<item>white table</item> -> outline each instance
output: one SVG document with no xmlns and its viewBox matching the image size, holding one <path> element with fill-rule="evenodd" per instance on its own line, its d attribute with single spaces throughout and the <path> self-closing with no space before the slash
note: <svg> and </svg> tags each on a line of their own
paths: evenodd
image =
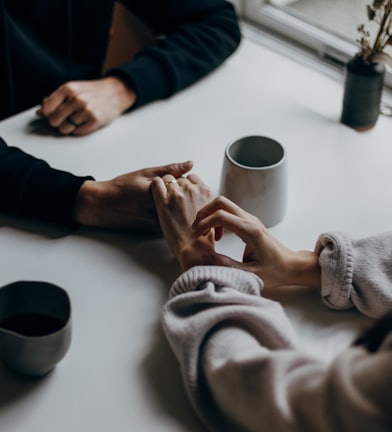
<svg viewBox="0 0 392 432">
<path fill-rule="evenodd" d="M 168 101 L 159 102 L 122 117 L 106 128 L 84 138 L 58 137 L 33 133 L 34 109 L 0 123 L 0 134 L 7 142 L 48 161 L 52 166 L 83 175 L 90 174 L 97 179 L 106 179 L 143 167 L 190 159 L 195 163 L 195 170 L 217 194 L 224 149 L 228 142 L 243 135 L 262 134 L 280 140 L 287 150 L 289 165 L 289 203 L 287 215 L 283 222 L 270 231 L 293 249 L 312 249 L 319 233 L 329 230 L 344 230 L 355 236 L 365 236 L 389 229 L 391 225 L 392 205 L 390 194 L 392 179 L 392 120 L 381 117 L 377 127 L 370 132 L 361 134 L 339 124 L 342 93 L 342 84 L 245 39 L 240 48 L 221 68 L 202 81 Z M 198 431 L 203 430 L 188 405 L 181 384 L 177 367 L 160 330 L 160 311 L 170 283 L 180 271 L 162 239 L 128 233 L 81 229 L 67 235 L 54 227 L 3 218 L 0 222 L 0 285 L 23 279 L 48 281 L 66 288 L 72 299 L 74 335 L 70 351 L 54 372 L 43 379 L 31 381 L 17 378 L 0 367 L 0 431 L 5 432 L 59 432 L 80 431 L 153 432 Z M 329 311 L 322 304 L 317 291 L 292 289 L 277 291 L 276 298 L 280 300 L 302 335 L 307 349 L 328 360 L 349 343 L 355 332 L 368 322 L 354 311 L 340 312 Z M 236 258 L 241 256 L 242 244 L 229 234 L 218 247 Z"/>
</svg>

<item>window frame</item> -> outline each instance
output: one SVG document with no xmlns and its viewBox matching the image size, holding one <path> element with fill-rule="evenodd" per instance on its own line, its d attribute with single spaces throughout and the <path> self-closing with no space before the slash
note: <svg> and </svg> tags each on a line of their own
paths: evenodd
<svg viewBox="0 0 392 432">
<path fill-rule="evenodd" d="M 334 66 L 338 68 L 343 72 L 345 64 L 351 58 L 358 52 L 359 48 L 357 44 L 349 39 L 318 27 L 304 20 L 298 15 L 284 11 L 284 7 L 280 7 L 269 4 L 268 0 L 239 0 L 240 4 L 241 17 L 244 22 L 248 23 L 264 32 L 280 39 L 284 42 L 292 44 L 295 48 L 299 48 L 312 55 L 320 61 Z M 385 86 L 392 89 L 392 75 L 391 71 L 387 69 L 385 80 Z"/>
<path fill-rule="evenodd" d="M 332 61 L 342 65 L 358 51 L 358 46 L 350 41 L 320 28 L 294 15 L 286 13 L 284 10 L 270 4 L 265 0 L 244 0 L 243 5 L 243 18 L 248 21 L 275 35 L 292 42 L 307 50 L 312 52 L 320 58 Z"/>
</svg>

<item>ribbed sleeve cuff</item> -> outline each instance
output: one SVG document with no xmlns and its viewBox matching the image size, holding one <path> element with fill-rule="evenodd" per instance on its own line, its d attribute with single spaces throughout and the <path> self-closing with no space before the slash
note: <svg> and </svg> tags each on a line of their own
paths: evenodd
<svg viewBox="0 0 392 432">
<path fill-rule="evenodd" d="M 321 268 L 321 295 L 325 304 L 331 308 L 336 309 L 349 309 L 354 306 L 351 297 L 354 267 L 353 264 L 353 252 L 351 239 L 343 233 L 335 232 L 337 233 L 324 233 L 320 235 L 316 244 L 315 251 L 319 256 L 319 261 Z"/>
<path fill-rule="evenodd" d="M 234 288 L 243 293 L 259 296 L 264 285 L 262 280 L 259 277 L 252 273 L 233 268 L 216 266 L 196 266 L 185 272 L 174 282 L 170 290 L 169 297 L 170 299 L 186 292 L 203 289 L 205 283 L 212 282 L 217 286 Z"/>
</svg>

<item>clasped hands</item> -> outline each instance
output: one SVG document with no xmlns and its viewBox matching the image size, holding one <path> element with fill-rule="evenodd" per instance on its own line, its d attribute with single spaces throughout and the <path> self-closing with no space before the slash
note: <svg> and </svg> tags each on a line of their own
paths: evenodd
<svg viewBox="0 0 392 432">
<path fill-rule="evenodd" d="M 269 232 L 258 218 L 246 212 L 229 200 L 222 196 L 212 199 L 211 191 L 196 174 L 191 174 L 184 178 L 175 179 L 171 174 L 155 178 L 152 183 L 152 191 L 161 228 L 167 242 L 170 248 L 184 271 L 196 265 L 217 265 L 233 267 L 254 273 L 263 279 L 265 289 L 289 285 L 320 286 L 320 269 L 317 255 L 310 251 L 301 251 L 295 252 L 289 249 L 280 242 Z M 245 244 L 242 262 L 235 260 L 225 255 L 217 253 L 215 249 L 215 241 L 219 241 L 222 237 L 224 230 L 230 231 L 239 237 Z"/>
<path fill-rule="evenodd" d="M 147 168 L 122 175 L 108 181 L 85 181 L 79 191 L 74 208 L 74 218 L 77 223 L 87 226 L 122 229 L 143 230 L 150 232 L 162 232 L 170 248 L 183 270 L 199 265 L 216 265 L 233 267 L 255 273 L 263 279 L 265 288 L 290 285 L 320 286 L 320 269 L 315 252 L 305 251 L 294 252 L 281 243 L 268 231 L 260 220 L 242 209 L 224 197 L 220 196 L 213 199 L 210 189 L 196 174 L 186 174 L 194 167 L 191 161 L 156 167 Z M 242 261 L 237 261 L 215 251 L 215 242 L 221 239 L 225 230 L 232 232 L 240 238 L 245 244 Z"/>
</svg>

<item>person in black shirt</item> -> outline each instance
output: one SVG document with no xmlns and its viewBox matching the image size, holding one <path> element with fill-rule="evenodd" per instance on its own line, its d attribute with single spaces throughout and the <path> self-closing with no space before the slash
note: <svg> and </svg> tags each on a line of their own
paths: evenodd
<svg viewBox="0 0 392 432">
<path fill-rule="evenodd" d="M 136 108 L 156 100 L 166 98 L 199 80 L 221 64 L 238 46 L 241 36 L 236 14 L 232 4 L 225 0 L 124 0 L 120 2 L 139 20 L 151 30 L 154 39 L 145 46 L 128 62 L 103 72 L 103 67 L 109 41 L 115 0 L 28 0 L 0 0 L 0 120 L 39 104 L 37 112 L 62 134 L 85 135 L 106 125 L 125 111 Z"/>
</svg>

